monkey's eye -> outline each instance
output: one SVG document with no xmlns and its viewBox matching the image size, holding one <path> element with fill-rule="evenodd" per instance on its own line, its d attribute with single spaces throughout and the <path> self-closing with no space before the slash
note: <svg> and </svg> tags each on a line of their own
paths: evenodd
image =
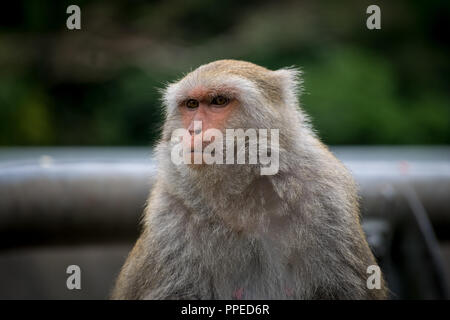
<svg viewBox="0 0 450 320">
<path fill-rule="evenodd" d="M 199 102 L 197 100 L 193 99 L 190 99 L 186 101 L 186 107 L 190 109 L 194 109 L 198 107 L 199 106 Z"/>
<path fill-rule="evenodd" d="M 229 101 L 229 99 L 223 96 L 217 96 L 213 98 L 211 102 L 212 105 L 221 106 L 222 106 L 226 105 Z"/>
</svg>

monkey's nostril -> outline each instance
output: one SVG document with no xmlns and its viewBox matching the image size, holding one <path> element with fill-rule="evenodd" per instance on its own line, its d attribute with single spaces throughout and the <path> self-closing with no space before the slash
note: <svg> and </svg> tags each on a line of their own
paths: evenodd
<svg viewBox="0 0 450 320">
<path fill-rule="evenodd" d="M 189 130 L 189 134 L 192 136 L 200 134 L 202 131 L 203 130 Z"/>
</svg>

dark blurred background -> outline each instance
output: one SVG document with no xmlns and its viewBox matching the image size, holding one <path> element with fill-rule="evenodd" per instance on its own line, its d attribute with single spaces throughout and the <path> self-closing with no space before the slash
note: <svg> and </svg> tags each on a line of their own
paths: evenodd
<svg viewBox="0 0 450 320">
<path fill-rule="evenodd" d="M 75 1 L 81 7 L 81 30 L 67 30 L 66 25 L 66 9 L 73 1 L 28 0 L 11 2 L 0 12 L 0 145 L 148 145 L 155 141 L 161 121 L 161 112 L 157 88 L 204 63 L 223 58 L 245 59 L 273 69 L 294 65 L 303 69 L 305 93 L 302 101 L 321 137 L 327 144 L 450 144 L 450 108 L 449 21 L 450 3 L 446 1 L 307 1 L 244 1 L 238 0 L 214 2 L 203 0 L 181 1 Z M 367 30 L 366 25 L 366 9 L 372 3 L 381 7 L 381 30 Z"/>
<path fill-rule="evenodd" d="M 304 88 L 301 102 L 321 138 L 352 171 L 361 187 L 364 227 L 370 243 L 389 281 L 393 298 L 436 299 L 448 298 L 450 262 L 450 30 L 450 2 L 434 0 L 367 1 L 363 0 L 337 1 L 209 1 L 205 0 L 123 1 L 113 0 L 75 1 L 23 0 L 3 4 L 0 13 L 0 299 L 106 298 L 120 267 L 139 232 L 139 220 L 155 169 L 150 147 L 157 141 L 162 120 L 159 89 L 200 65 L 218 59 L 228 58 L 248 60 L 272 69 L 295 65 L 303 70 Z M 81 265 L 82 273 L 82 291 L 66 289 L 66 267 L 71 264 Z M 81 7 L 81 30 L 68 30 L 66 9 L 71 3 Z M 367 30 L 367 7 L 373 3 L 381 8 L 381 30 Z"/>
</svg>

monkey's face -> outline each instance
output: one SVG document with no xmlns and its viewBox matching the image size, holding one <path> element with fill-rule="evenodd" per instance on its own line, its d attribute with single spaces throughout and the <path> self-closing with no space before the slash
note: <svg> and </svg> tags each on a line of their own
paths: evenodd
<svg viewBox="0 0 450 320">
<path fill-rule="evenodd" d="M 164 104 L 166 108 L 166 121 L 164 126 L 163 141 L 167 143 L 173 136 L 173 132 L 180 129 L 186 130 L 183 139 L 184 148 L 189 150 L 191 159 L 190 163 L 194 163 L 193 158 L 196 153 L 202 153 L 204 149 L 218 139 L 214 136 L 205 139 L 209 130 L 214 130 L 222 134 L 224 141 L 229 142 L 228 129 L 235 130 L 246 130 L 251 129 L 256 131 L 261 129 L 270 130 L 283 130 L 283 118 L 293 118 L 286 113 L 286 108 L 295 74 L 289 70 L 272 71 L 247 62 L 228 60 L 221 60 L 200 67 L 187 75 L 179 81 L 168 86 L 164 93 Z M 227 149 L 221 148 L 222 155 L 226 158 Z M 195 163 L 204 164 L 203 156 L 200 156 L 201 161 Z M 251 142 L 246 141 L 244 149 Z M 225 142 L 221 145 L 225 148 Z"/>
<path fill-rule="evenodd" d="M 188 131 L 190 135 L 190 141 L 185 141 L 190 144 L 191 152 L 202 149 L 215 140 L 213 136 L 209 141 L 202 139 L 195 139 L 196 136 L 202 136 L 207 130 L 214 129 L 223 132 L 227 125 L 228 121 L 239 106 L 239 101 L 232 95 L 232 91 L 224 89 L 219 91 L 210 89 L 202 86 L 196 86 L 190 90 L 185 100 L 178 105 L 178 111 L 181 117 L 182 127 Z M 198 148 L 197 144 L 201 143 L 202 148 Z"/>
<path fill-rule="evenodd" d="M 191 158 L 186 161 L 192 168 L 199 168 L 204 166 L 208 161 L 203 158 L 208 154 L 215 155 L 220 153 L 222 159 L 226 158 L 227 153 L 225 144 L 227 140 L 227 130 L 240 129 L 252 127 L 250 117 L 246 115 L 245 106 L 239 94 L 239 88 L 228 82 L 233 79 L 223 77 L 221 85 L 215 85 L 209 75 L 203 75 L 202 82 L 189 88 L 178 102 L 176 107 L 173 111 L 176 115 L 177 120 L 175 124 L 186 131 L 186 134 L 182 141 L 184 150 L 190 154 L 186 156 Z M 209 153 L 207 147 L 215 145 Z M 199 158 L 196 162 L 195 157 Z"/>
</svg>

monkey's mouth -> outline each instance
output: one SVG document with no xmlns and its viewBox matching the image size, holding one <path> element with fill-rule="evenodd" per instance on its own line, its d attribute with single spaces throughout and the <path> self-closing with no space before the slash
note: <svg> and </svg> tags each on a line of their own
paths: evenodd
<svg viewBox="0 0 450 320">
<path fill-rule="evenodd" d="M 190 153 L 191 155 L 198 154 L 204 155 L 204 152 L 201 150 L 190 150 Z M 215 149 L 214 151 L 213 149 L 210 153 L 209 151 L 209 155 L 212 157 L 215 157 L 216 153 Z"/>
<path fill-rule="evenodd" d="M 202 142 L 201 146 L 197 146 L 197 149 L 192 143 L 190 151 L 192 153 L 203 153 L 204 149 L 212 142 L 208 141 L 204 141 L 206 142 Z"/>
</svg>

